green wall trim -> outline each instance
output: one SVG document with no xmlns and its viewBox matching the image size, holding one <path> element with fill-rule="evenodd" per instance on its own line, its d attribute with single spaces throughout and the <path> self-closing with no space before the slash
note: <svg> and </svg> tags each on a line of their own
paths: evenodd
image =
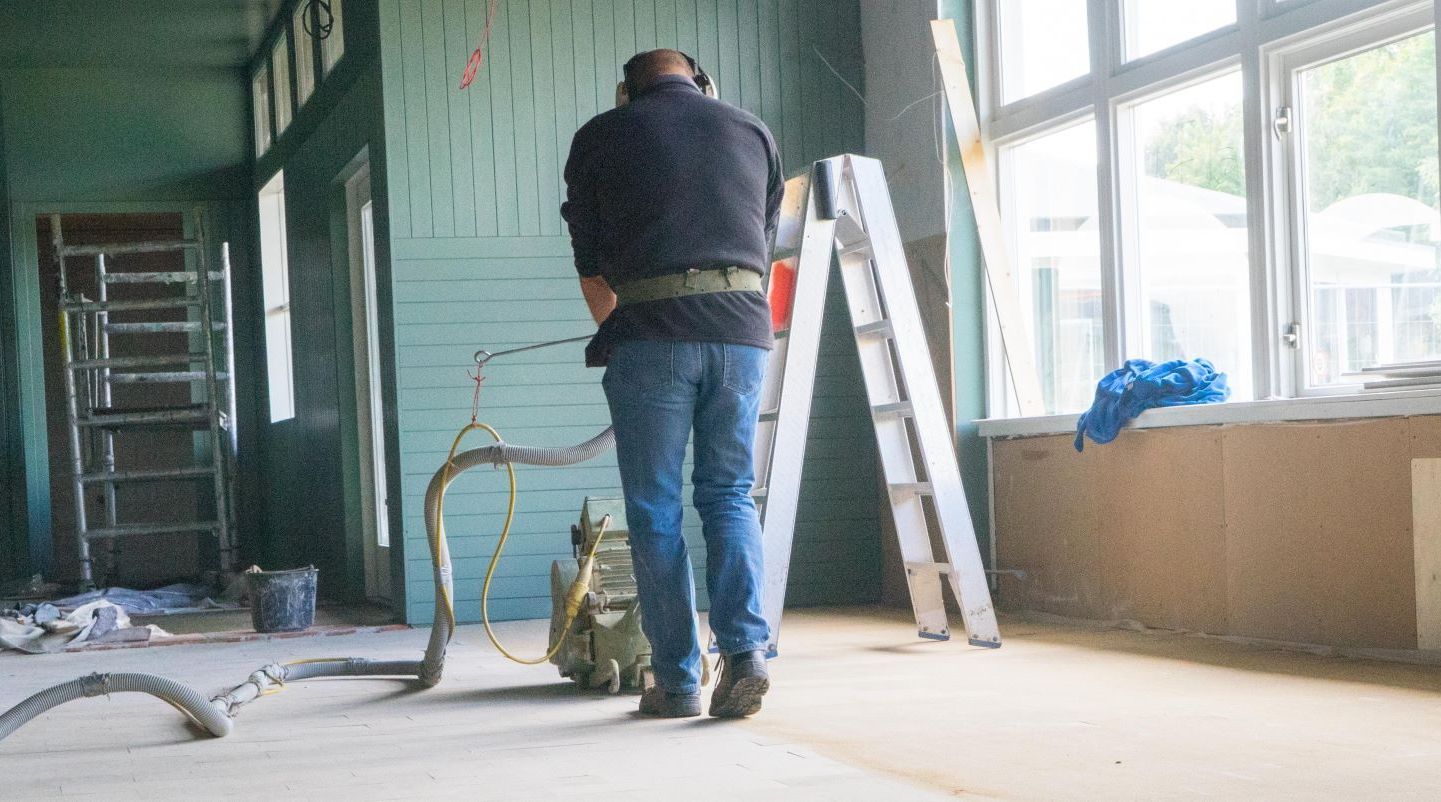
<svg viewBox="0 0 1441 802">
<path fill-rule="evenodd" d="M 468 422 L 473 352 L 593 332 L 579 293 L 559 205 L 563 192 L 561 173 L 574 130 L 612 104 L 621 64 L 637 51 L 671 45 L 692 54 L 718 80 L 722 97 L 763 117 L 776 136 L 788 171 L 796 172 L 815 159 L 864 149 L 862 103 L 822 61 L 822 57 L 856 88 L 864 87 L 858 0 L 767 0 L 738 4 L 724 0 L 502 1 L 483 68 L 469 91 L 457 88 L 460 69 L 483 28 L 488 0 L 379 0 L 393 280 L 401 502 L 409 622 L 429 622 L 433 596 L 421 512 L 423 490 L 461 424 Z M 879 595 L 879 535 L 875 452 L 838 279 L 832 286 L 799 522 L 789 603 L 863 601 Z M 512 441 L 561 446 L 587 437 L 610 422 L 596 371 L 583 368 L 579 346 L 529 354 L 491 366 L 481 398 L 483 416 Z M 548 562 L 569 553 L 568 531 L 586 494 L 619 494 L 613 454 L 568 469 L 522 469 L 518 526 L 496 584 L 493 618 L 531 618 L 549 615 Z M 458 479 L 446 505 L 461 619 L 476 620 L 480 577 L 503 513 L 504 489 L 493 472 L 479 470 Z M 684 529 L 702 591 L 704 558 L 698 520 L 688 511 Z"/>
</svg>

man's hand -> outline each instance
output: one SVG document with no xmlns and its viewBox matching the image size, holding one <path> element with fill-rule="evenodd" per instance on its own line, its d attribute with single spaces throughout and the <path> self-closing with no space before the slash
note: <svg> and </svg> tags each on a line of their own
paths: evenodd
<svg viewBox="0 0 1441 802">
<path fill-rule="evenodd" d="M 616 307 L 617 303 L 616 295 L 604 277 L 600 276 L 580 277 L 581 289 L 585 300 L 597 325 L 601 324 L 609 317 Z"/>
</svg>

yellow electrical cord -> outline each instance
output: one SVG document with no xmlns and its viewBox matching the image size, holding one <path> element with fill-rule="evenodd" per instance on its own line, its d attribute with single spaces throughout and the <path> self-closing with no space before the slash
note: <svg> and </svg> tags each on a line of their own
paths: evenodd
<svg viewBox="0 0 1441 802">
<path fill-rule="evenodd" d="M 491 583 L 507 542 L 514 518 L 518 492 L 514 467 L 510 462 L 504 462 L 508 480 L 508 499 L 506 515 L 496 548 L 488 565 L 483 584 L 481 601 L 482 623 L 490 641 L 503 656 L 519 664 L 536 665 L 549 661 L 559 650 L 578 613 L 588 587 L 594 558 L 610 520 L 608 515 L 603 519 L 596 540 L 583 562 L 581 570 L 568 592 L 565 605 L 566 616 L 558 638 L 541 657 L 533 659 L 522 658 L 512 653 L 502 644 L 493 630 L 488 613 L 488 605 Z M 473 421 L 460 430 L 453 442 L 442 471 L 442 480 L 436 503 L 436 524 L 431 546 L 433 558 L 439 568 L 440 541 L 444 538 L 443 507 L 445 495 L 450 481 L 454 457 L 464 437 L 474 430 L 484 430 L 498 443 L 503 442 L 497 431 L 490 425 Z M 443 588 L 438 588 L 453 630 L 455 626 L 455 616 L 453 602 Z"/>
<path fill-rule="evenodd" d="M 587 591 L 596 553 L 611 521 L 609 514 L 602 518 L 595 542 L 585 557 L 579 574 L 568 590 L 565 607 L 566 616 L 559 636 L 543 656 L 533 659 L 519 657 L 509 651 L 499 640 L 492 628 L 488 613 L 490 587 L 509 535 L 514 518 L 518 492 L 514 466 L 505 461 L 509 490 L 506 515 L 497 545 L 485 574 L 481 600 L 482 621 L 489 640 L 504 657 L 521 664 L 536 665 L 549 661 L 559 650 L 579 611 Z M 490 434 L 496 443 L 503 442 L 498 432 L 491 426 L 473 420 L 459 431 L 453 442 L 442 470 L 440 489 L 436 501 L 435 525 L 430 543 L 433 565 L 438 570 L 441 564 L 441 544 L 444 539 L 444 501 L 454 466 L 454 458 L 464 437 L 472 431 L 482 430 Z M 442 584 L 436 588 L 453 634 L 456 624 L 453 600 Z M 287 662 L 286 666 L 315 663 L 342 662 L 350 658 L 313 658 Z"/>
</svg>

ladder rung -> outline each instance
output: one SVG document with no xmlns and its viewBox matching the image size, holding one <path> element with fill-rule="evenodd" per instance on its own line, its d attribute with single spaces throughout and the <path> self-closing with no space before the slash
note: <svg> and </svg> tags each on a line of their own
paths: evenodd
<svg viewBox="0 0 1441 802">
<path fill-rule="evenodd" d="M 139 412 L 113 412 L 96 414 L 77 420 L 80 426 L 111 428 L 125 426 L 144 426 L 198 424 L 209 422 L 209 413 L 202 407 L 195 409 L 154 410 Z"/>
<path fill-rule="evenodd" d="M 62 305 L 67 311 L 86 312 L 115 312 L 178 309 L 196 307 L 200 306 L 200 298 L 177 297 L 160 299 L 107 301 L 102 302 L 88 301 L 77 303 L 69 303 Z"/>
<path fill-rule="evenodd" d="M 837 249 L 837 257 L 843 257 L 859 253 L 871 254 L 872 250 L 870 241 L 867 239 L 863 239 L 848 245 L 845 245 Z"/>
<path fill-rule="evenodd" d="M 197 282 L 199 277 L 198 271 L 172 271 L 170 272 L 138 272 L 106 273 L 105 278 L 106 283 L 111 284 L 163 283 L 168 284 Z M 214 281 L 220 281 L 224 279 L 224 273 L 217 271 L 210 271 L 210 279 Z"/>
<path fill-rule="evenodd" d="M 214 468 L 209 466 L 190 466 L 185 468 L 91 473 L 81 475 L 81 481 L 88 484 L 99 483 L 118 483 L 189 480 L 210 477 L 214 472 Z"/>
<path fill-rule="evenodd" d="M 876 405 L 872 407 L 872 414 L 877 417 L 891 416 L 908 417 L 913 414 L 913 408 L 911 402 L 907 401 L 896 402 Z"/>
<path fill-rule="evenodd" d="M 905 562 L 904 567 L 909 574 L 924 574 L 947 575 L 952 571 L 952 567 L 948 563 L 930 562 Z"/>
<path fill-rule="evenodd" d="M 870 323 L 861 325 L 855 327 L 855 334 L 860 337 L 876 336 L 887 337 L 893 337 L 893 329 L 889 320 L 881 320 Z"/>
<path fill-rule="evenodd" d="M 194 240 L 166 240 L 145 242 L 65 246 L 59 250 L 62 256 L 114 255 L 179 251 L 198 247 L 199 243 Z"/>
<path fill-rule="evenodd" d="M 103 325 L 106 332 L 116 334 L 176 333 L 192 333 L 201 331 L 201 323 L 197 321 L 170 321 L 166 322 L 109 322 Z M 215 322 L 213 326 L 213 331 L 223 331 L 226 327 L 225 323 Z"/>
<path fill-rule="evenodd" d="M 83 533 L 86 539 L 103 539 L 145 535 L 172 534 L 194 532 L 212 532 L 220 525 L 215 521 L 203 521 L 205 522 L 129 524 L 89 529 Z"/>
<path fill-rule="evenodd" d="M 112 373 L 107 377 L 107 381 L 113 384 L 143 384 L 182 383 L 205 380 L 207 376 L 206 371 L 199 370 L 195 371 L 146 372 L 134 373 Z M 217 371 L 215 375 L 217 381 L 228 381 L 228 376 L 225 372 Z"/>
<path fill-rule="evenodd" d="M 889 491 L 892 497 L 906 495 L 933 495 L 933 488 L 930 482 L 913 482 L 911 483 L 899 483 L 888 485 Z"/>
<path fill-rule="evenodd" d="M 165 367 L 204 360 L 204 354 L 172 354 L 123 357 L 113 357 L 102 359 L 78 360 L 69 364 L 70 370 L 119 369 Z"/>
<path fill-rule="evenodd" d="M 768 495 L 768 488 L 760 487 L 753 489 L 749 495 L 754 499 L 765 499 Z"/>
<path fill-rule="evenodd" d="M 773 422 L 778 419 L 779 409 L 767 410 L 759 412 L 758 421 L 761 422 Z"/>
</svg>

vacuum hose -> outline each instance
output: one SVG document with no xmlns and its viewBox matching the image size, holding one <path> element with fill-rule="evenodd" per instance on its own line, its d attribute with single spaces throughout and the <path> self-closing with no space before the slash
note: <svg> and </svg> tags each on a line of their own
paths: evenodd
<svg viewBox="0 0 1441 802">
<path fill-rule="evenodd" d="M 577 446 L 552 448 L 507 445 L 486 425 L 472 423 L 458 435 L 445 465 L 433 476 L 424 499 L 425 522 L 434 570 L 436 610 L 430 638 L 422 661 L 379 661 L 361 658 L 326 658 L 268 665 L 256 671 L 242 684 L 212 699 L 187 685 L 161 676 L 134 673 L 94 674 L 42 690 L 0 715 L 0 742 L 38 715 L 62 704 L 79 699 L 125 692 L 147 693 L 169 703 L 214 737 L 228 736 L 241 707 L 257 698 L 280 692 L 287 682 L 318 678 L 375 676 L 418 677 L 426 687 L 432 687 L 441 680 L 446 650 L 455 629 L 453 572 L 442 521 L 444 491 L 460 473 L 481 465 L 504 466 L 511 470 L 513 514 L 513 463 L 560 467 L 592 459 L 615 445 L 611 427 Z M 478 428 L 488 430 L 498 441 L 490 445 L 455 454 L 463 434 Z"/>
</svg>

